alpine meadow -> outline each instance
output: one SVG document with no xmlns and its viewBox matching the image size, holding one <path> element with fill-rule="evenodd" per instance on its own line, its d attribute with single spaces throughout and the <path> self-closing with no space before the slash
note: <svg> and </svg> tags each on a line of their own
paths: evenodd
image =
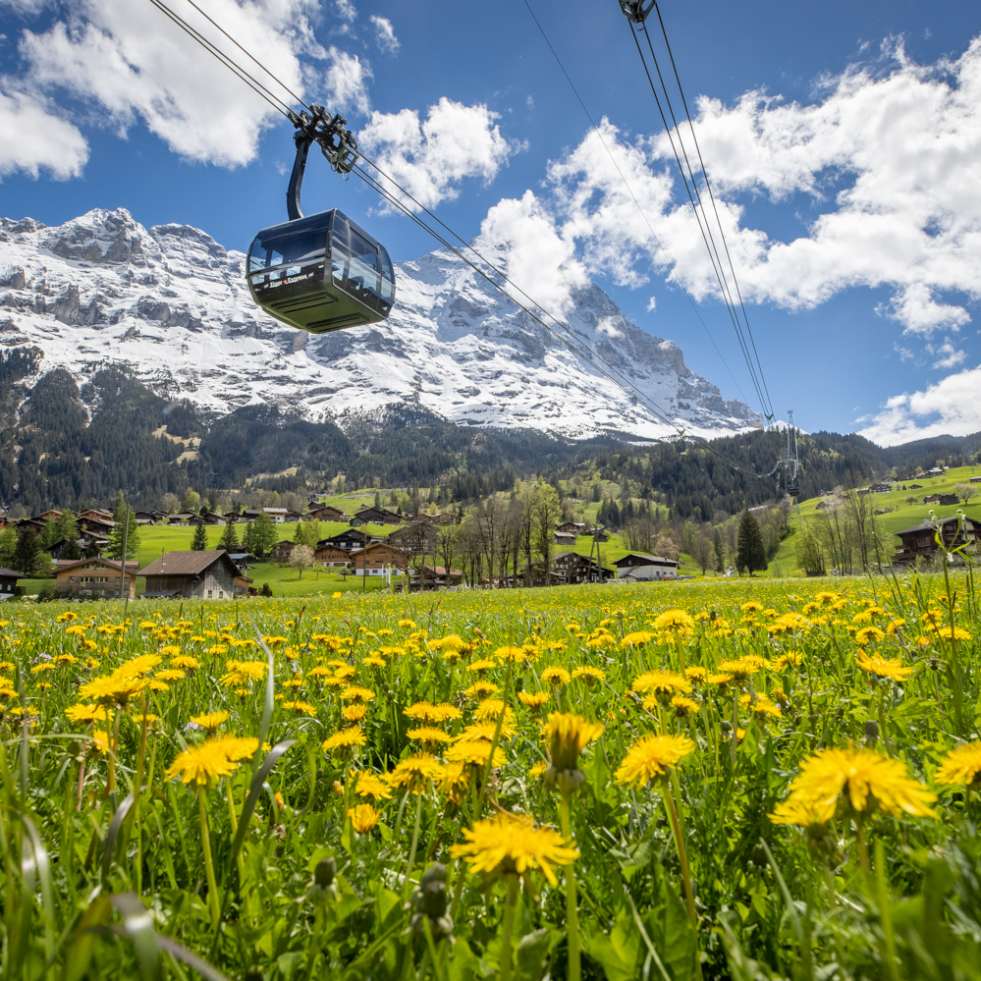
<svg viewBox="0 0 981 981">
<path fill-rule="evenodd" d="M 650 0 L 0 0 L 0 981 L 981 981 L 981 193 L 981 6 L 960 0 L 799 3 Z"/>
</svg>

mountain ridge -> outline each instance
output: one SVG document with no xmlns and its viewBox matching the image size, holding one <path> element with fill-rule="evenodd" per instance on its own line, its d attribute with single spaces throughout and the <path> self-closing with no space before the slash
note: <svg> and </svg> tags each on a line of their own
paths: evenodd
<svg viewBox="0 0 981 981">
<path fill-rule="evenodd" d="M 760 418 L 744 404 L 724 399 L 714 384 L 690 371 L 678 346 L 639 328 L 594 284 L 577 292 L 567 323 L 583 356 L 490 287 L 452 254 L 435 252 L 399 265 L 396 309 L 385 324 L 322 335 L 307 335 L 279 324 L 254 307 L 242 274 L 243 254 L 223 247 L 202 229 L 171 223 L 145 228 L 124 209 L 94 209 L 60 225 L 46 226 L 33 219 L 0 219 L 0 340 L 7 346 L 37 347 L 42 353 L 41 372 L 61 366 L 81 384 L 103 365 L 117 363 L 163 398 L 188 400 L 208 415 L 221 415 L 253 403 L 295 408 L 308 419 L 343 419 L 350 413 L 410 403 L 462 426 L 528 429 L 573 440 L 608 435 L 655 439 L 682 429 L 705 438 L 756 429 Z M 676 426 L 664 424 L 630 388 L 633 384 L 667 411 Z M 630 384 L 615 384 L 597 364 L 599 358 L 629 379 Z"/>
</svg>

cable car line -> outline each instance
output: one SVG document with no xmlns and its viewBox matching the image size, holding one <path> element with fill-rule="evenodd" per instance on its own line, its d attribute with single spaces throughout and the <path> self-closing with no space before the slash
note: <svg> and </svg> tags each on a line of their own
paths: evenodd
<svg viewBox="0 0 981 981">
<path fill-rule="evenodd" d="M 772 404 L 748 314 L 743 299 L 742 293 L 720 217 L 715 196 L 697 137 L 684 88 L 665 23 L 657 0 L 653 0 L 653 8 L 656 13 L 688 124 L 698 158 L 701 171 L 711 201 L 735 287 L 740 306 L 763 386 L 772 411 Z M 645 35 L 647 32 L 645 20 L 644 25 Z"/>
<path fill-rule="evenodd" d="M 355 155 L 375 169 L 381 176 L 475 255 L 500 277 L 501 283 L 496 280 L 435 229 L 428 225 L 405 204 L 355 162 L 342 169 L 333 160 L 331 165 L 341 172 L 353 171 L 380 195 L 468 265 L 486 281 L 514 303 L 545 329 L 566 335 L 562 338 L 572 350 L 583 355 L 594 368 L 617 385 L 629 387 L 650 410 L 656 418 L 675 429 L 678 437 L 703 444 L 707 450 L 732 469 L 761 480 L 766 477 L 739 468 L 725 460 L 714 451 L 706 439 L 691 434 L 671 419 L 663 408 L 598 354 L 582 346 L 570 326 L 551 314 L 439 217 L 360 151 L 355 149 Z M 297 127 L 302 123 L 309 124 L 311 118 L 296 112 L 233 59 L 175 13 L 161 0 L 149 1 L 253 90 Z M 550 324 L 538 314 L 508 292 L 502 284 L 510 285 L 554 322 Z M 300 100 L 302 104 L 323 120 L 344 122 L 339 116 L 329 117 L 323 107 L 309 106 Z M 225 30 L 208 18 L 222 33 L 254 61 L 260 63 Z M 264 71 L 287 91 L 290 91 L 269 69 L 260 64 Z M 336 215 L 348 222 L 339 212 L 329 212 L 311 219 Z M 301 164 L 300 142 L 298 138 L 298 152 L 294 170 Z M 651 442 L 663 442 L 671 437 L 652 438 Z M 605 370 L 595 363 L 597 358 L 610 370 Z M 328 149 L 321 146 L 329 160 Z"/>
<path fill-rule="evenodd" d="M 768 408 L 766 399 L 750 357 L 748 348 L 726 278 L 721 267 L 721 261 L 707 217 L 704 213 L 693 174 L 689 168 L 687 172 L 675 143 L 674 130 L 669 124 L 662 102 L 636 33 L 628 22 L 628 30 L 634 42 L 666 133 L 688 198 L 717 280 L 727 312 L 731 321 L 751 379 L 767 420 L 772 419 L 772 411 Z"/>
<path fill-rule="evenodd" d="M 523 0 L 526 8 L 585 115 L 592 129 L 596 134 L 599 140 L 650 232 L 652 240 L 657 240 L 657 235 L 647 212 L 640 203 L 632 184 L 623 171 L 580 93 L 545 29 L 533 9 L 530 0 Z M 724 366 L 742 401 L 748 401 L 732 369 L 717 343 L 715 338 L 694 301 L 688 292 L 684 291 L 697 319 L 705 333 L 720 361 Z"/>
</svg>

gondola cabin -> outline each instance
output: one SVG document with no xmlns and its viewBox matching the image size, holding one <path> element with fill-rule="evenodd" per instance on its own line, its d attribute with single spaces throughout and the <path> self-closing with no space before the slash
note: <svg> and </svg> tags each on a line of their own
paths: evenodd
<svg viewBox="0 0 981 981">
<path fill-rule="evenodd" d="M 249 287 L 254 301 L 270 315 L 291 326 L 314 333 L 319 333 L 380 322 L 387 317 L 394 303 L 395 287 L 393 266 L 385 248 L 337 209 L 290 221 L 258 232 L 249 250 L 247 268 Z"/>
</svg>

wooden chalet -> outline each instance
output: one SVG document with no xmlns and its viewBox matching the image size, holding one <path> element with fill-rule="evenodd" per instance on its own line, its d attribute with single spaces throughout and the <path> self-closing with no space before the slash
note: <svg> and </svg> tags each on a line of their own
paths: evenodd
<svg viewBox="0 0 981 981">
<path fill-rule="evenodd" d="M 355 549 L 361 549 L 372 543 L 373 539 L 366 533 L 356 528 L 349 528 L 333 536 L 320 540 L 317 544 L 317 550 L 327 546 L 332 546 L 350 552 Z"/>
<path fill-rule="evenodd" d="M 365 576 L 377 576 L 384 575 L 390 571 L 404 572 L 408 567 L 409 556 L 407 552 L 386 543 L 375 543 L 351 552 L 351 560 L 355 574 Z"/>
<path fill-rule="evenodd" d="M 139 526 L 146 526 L 154 524 L 163 517 L 166 517 L 162 513 L 154 511 L 138 510 L 134 512 L 135 523 Z"/>
<path fill-rule="evenodd" d="M 554 534 L 554 543 L 562 545 L 576 545 L 577 534 L 564 531 L 556 531 Z"/>
<path fill-rule="evenodd" d="M 957 494 L 951 493 L 937 493 L 923 497 L 923 504 L 954 505 L 959 504 L 959 498 Z"/>
<path fill-rule="evenodd" d="M 413 555 L 431 554 L 435 551 L 437 535 L 435 526 L 427 522 L 416 521 L 389 534 L 386 540 L 389 544 L 406 551 Z"/>
<path fill-rule="evenodd" d="M 241 572 L 231 560 L 226 550 L 215 550 L 170 552 L 139 571 L 139 575 L 146 577 L 145 597 L 173 597 L 207 599 L 228 599 L 236 594 L 236 579 L 241 578 Z"/>
<path fill-rule="evenodd" d="M 17 584 L 19 579 L 23 578 L 23 574 L 10 569 L 0 567 L 0 601 L 5 601 L 17 595 Z"/>
<path fill-rule="evenodd" d="M 445 566 L 424 566 L 411 570 L 409 586 L 410 591 L 427 591 L 458 586 L 462 583 L 463 575 L 459 570 L 447 570 Z"/>
<path fill-rule="evenodd" d="M 99 557 L 92 557 L 58 563 L 54 570 L 55 593 L 62 596 L 80 598 L 114 598 L 126 595 L 131 599 L 135 598 L 138 563 L 134 561 L 124 563 Z"/>
<path fill-rule="evenodd" d="M 42 522 L 57 521 L 62 517 L 63 513 L 61 510 L 52 508 L 46 510 L 35 516 L 35 519 Z"/>
<path fill-rule="evenodd" d="M 322 505 L 318 504 L 315 506 L 311 506 L 306 516 L 307 519 L 321 521 L 337 522 L 346 520 L 346 514 L 340 509 L 330 505 Z"/>
<path fill-rule="evenodd" d="M 563 552 L 555 557 L 553 561 L 553 570 L 556 576 L 566 583 L 573 584 L 592 582 L 604 582 L 612 578 L 614 574 L 611 570 L 605 568 L 593 559 L 575 552 Z"/>
<path fill-rule="evenodd" d="M 98 557 L 108 545 L 108 539 L 101 538 L 83 534 L 74 542 L 63 538 L 58 540 L 46 549 L 53 559 L 58 560 L 73 561 L 79 558 L 87 558 Z"/>
<path fill-rule="evenodd" d="M 179 525 L 181 526 L 190 524 L 198 516 L 190 512 L 180 512 L 167 515 L 166 525 Z"/>
<path fill-rule="evenodd" d="M 351 551 L 334 545 L 320 543 L 317 547 L 314 553 L 315 562 L 320 565 L 330 568 L 342 568 L 350 566 L 351 562 Z"/>
<path fill-rule="evenodd" d="M 557 526 L 556 531 L 576 535 L 581 535 L 586 534 L 587 527 L 585 523 L 573 521 L 569 520 L 561 523 Z"/>
<path fill-rule="evenodd" d="M 77 527 L 80 532 L 95 537 L 106 537 L 111 534 L 115 526 L 115 523 L 112 517 L 106 517 L 100 514 L 88 513 L 79 516 L 77 520 Z"/>
<path fill-rule="evenodd" d="M 632 552 L 614 561 L 617 571 L 616 575 L 618 579 L 646 581 L 651 581 L 667 579 L 676 579 L 678 575 L 678 562 L 667 558 L 640 552 Z"/>
<path fill-rule="evenodd" d="M 902 543 L 892 560 L 895 565 L 909 565 L 921 561 L 929 561 L 937 555 L 939 548 L 936 538 L 937 530 L 932 522 L 926 521 L 918 525 L 896 532 Z M 981 523 L 969 518 L 964 518 L 962 527 L 958 517 L 949 517 L 938 524 L 946 548 L 951 549 L 966 545 L 976 549 L 981 539 Z"/>
<path fill-rule="evenodd" d="M 352 526 L 363 524 L 401 524 L 406 519 L 400 514 L 384 508 L 371 506 L 363 508 L 356 512 L 351 521 Z"/>
<path fill-rule="evenodd" d="M 282 564 L 288 563 L 292 555 L 294 549 L 298 543 L 290 540 L 280 540 L 273 545 L 270 551 L 270 556 L 273 561 Z"/>
</svg>

